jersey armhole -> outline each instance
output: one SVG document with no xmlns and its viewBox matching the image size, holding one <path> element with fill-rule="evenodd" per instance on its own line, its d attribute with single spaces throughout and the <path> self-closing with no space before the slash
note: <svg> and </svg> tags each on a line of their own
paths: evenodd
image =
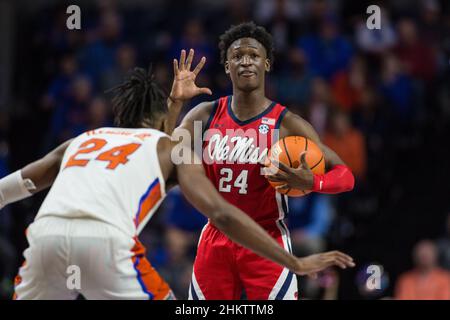
<svg viewBox="0 0 450 320">
<path fill-rule="evenodd" d="M 217 111 L 219 104 L 219 100 L 215 100 L 214 102 L 213 100 L 213 106 L 209 117 L 207 121 L 205 126 L 202 131 L 202 137 L 207 129 L 209 129 L 209 127 Z"/>
<path fill-rule="evenodd" d="M 281 124 L 282 121 L 288 110 L 285 106 L 284 108 L 280 114 L 275 124 L 275 125 L 274 129 L 276 130 L 274 135 L 272 137 L 272 144 L 277 142 L 279 139 L 279 132 Z"/>
<path fill-rule="evenodd" d="M 166 182 L 163 174 L 161 168 L 161 166 L 158 153 L 158 144 L 162 137 L 163 138 L 168 138 L 170 141 L 170 137 L 169 136 L 165 134 L 162 134 L 158 136 L 155 143 L 156 157 L 155 156 L 158 165 L 157 168 L 157 175 L 159 180 L 161 191 L 161 197 L 163 197 L 167 194 L 166 189 Z"/>
</svg>

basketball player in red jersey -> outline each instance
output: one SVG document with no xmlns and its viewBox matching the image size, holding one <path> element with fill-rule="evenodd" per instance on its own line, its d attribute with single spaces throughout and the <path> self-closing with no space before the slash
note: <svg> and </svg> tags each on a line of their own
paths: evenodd
<svg viewBox="0 0 450 320">
<path fill-rule="evenodd" d="M 354 178 L 351 172 L 336 153 L 321 143 L 318 135 L 309 123 L 283 106 L 265 97 L 265 74 L 271 70 L 273 58 L 273 45 L 271 35 L 253 23 L 245 23 L 231 28 L 220 37 L 221 60 L 233 84 L 233 94 L 211 102 L 200 103 L 185 116 L 180 126 L 174 131 L 174 136 L 182 136 L 187 130 L 190 134 L 192 145 L 198 139 L 203 139 L 203 160 L 206 173 L 217 189 L 225 199 L 245 212 L 257 222 L 287 250 L 291 251 L 289 232 L 283 220 L 288 210 L 287 197 L 277 192 L 266 179 L 282 182 L 281 189 L 293 188 L 324 193 L 338 193 L 353 190 Z M 243 289 L 248 299 L 254 300 L 277 299 L 298 299 L 296 278 L 292 272 L 232 242 L 212 224 L 208 223 L 202 231 L 196 256 L 189 295 L 190 299 L 240 299 Z M 294 135 L 307 137 L 321 148 L 325 158 L 327 173 L 323 175 L 314 175 L 306 163 L 304 156 L 296 160 L 301 162 L 300 169 L 291 169 L 279 163 L 280 173 L 262 175 L 261 164 L 273 142 L 284 137 Z M 172 124 L 179 115 L 183 101 L 180 87 L 181 77 L 178 69 L 178 61 L 174 60 L 175 78 L 170 97 L 172 101 L 171 116 Z M 192 62 L 193 50 L 191 50 L 185 63 L 185 51 L 180 58 L 180 67 L 189 70 Z M 194 129 L 198 120 L 202 125 L 202 133 Z M 205 94 L 209 89 L 202 88 Z"/>
</svg>

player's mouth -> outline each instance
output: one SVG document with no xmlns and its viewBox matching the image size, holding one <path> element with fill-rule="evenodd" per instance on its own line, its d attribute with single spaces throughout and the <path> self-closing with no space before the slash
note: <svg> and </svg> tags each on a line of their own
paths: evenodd
<svg viewBox="0 0 450 320">
<path fill-rule="evenodd" d="M 256 73 L 252 71 L 248 70 L 242 70 L 244 71 L 240 71 L 238 75 L 244 77 L 249 78 L 253 76 L 256 76 Z"/>
</svg>

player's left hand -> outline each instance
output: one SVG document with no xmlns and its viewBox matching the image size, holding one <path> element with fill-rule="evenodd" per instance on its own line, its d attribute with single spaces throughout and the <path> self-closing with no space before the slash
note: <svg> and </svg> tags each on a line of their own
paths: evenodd
<svg viewBox="0 0 450 320">
<path fill-rule="evenodd" d="M 351 268 L 355 266 L 355 264 L 352 257 L 337 250 L 327 252 L 315 254 L 297 259 L 297 268 L 293 270 L 296 274 L 301 275 L 307 275 L 312 278 L 317 278 L 317 274 L 321 271 L 327 268 L 334 266 L 340 267 L 342 269 Z"/>
<path fill-rule="evenodd" d="M 207 94 L 211 95 L 212 91 L 208 88 L 199 88 L 195 82 L 196 78 L 206 62 L 206 58 L 202 57 L 200 61 L 195 68 L 191 72 L 191 66 L 194 56 L 194 50 L 190 49 L 188 56 L 186 60 L 186 51 L 182 50 L 180 55 L 180 59 L 179 63 L 175 58 L 173 61 L 174 79 L 171 91 L 169 97 L 173 102 L 183 102 L 201 94 Z"/>
<path fill-rule="evenodd" d="M 270 181 L 284 183 L 279 186 L 275 188 L 279 191 L 287 190 L 290 188 L 304 190 L 312 190 L 313 186 L 313 173 L 310 168 L 305 158 L 306 156 L 306 152 L 303 152 L 300 157 L 301 165 L 297 168 L 291 168 L 280 162 L 275 160 L 271 160 L 272 164 L 279 169 L 277 172 L 271 172 L 270 168 L 265 168 L 265 177 Z"/>
</svg>

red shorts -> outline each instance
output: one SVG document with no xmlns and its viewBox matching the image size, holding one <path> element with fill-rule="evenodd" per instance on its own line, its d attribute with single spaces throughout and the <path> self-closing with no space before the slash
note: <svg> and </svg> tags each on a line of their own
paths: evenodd
<svg viewBox="0 0 450 320">
<path fill-rule="evenodd" d="M 244 290 L 248 300 L 297 300 L 298 295 L 297 280 L 295 275 L 287 269 L 265 258 L 261 257 L 249 250 L 233 242 L 216 228 L 208 223 L 203 230 L 200 238 L 193 270 L 192 280 L 189 290 L 189 300 L 239 300 Z M 288 229 L 283 221 L 271 221 L 262 226 L 282 247 L 291 253 L 291 246 Z"/>
</svg>

